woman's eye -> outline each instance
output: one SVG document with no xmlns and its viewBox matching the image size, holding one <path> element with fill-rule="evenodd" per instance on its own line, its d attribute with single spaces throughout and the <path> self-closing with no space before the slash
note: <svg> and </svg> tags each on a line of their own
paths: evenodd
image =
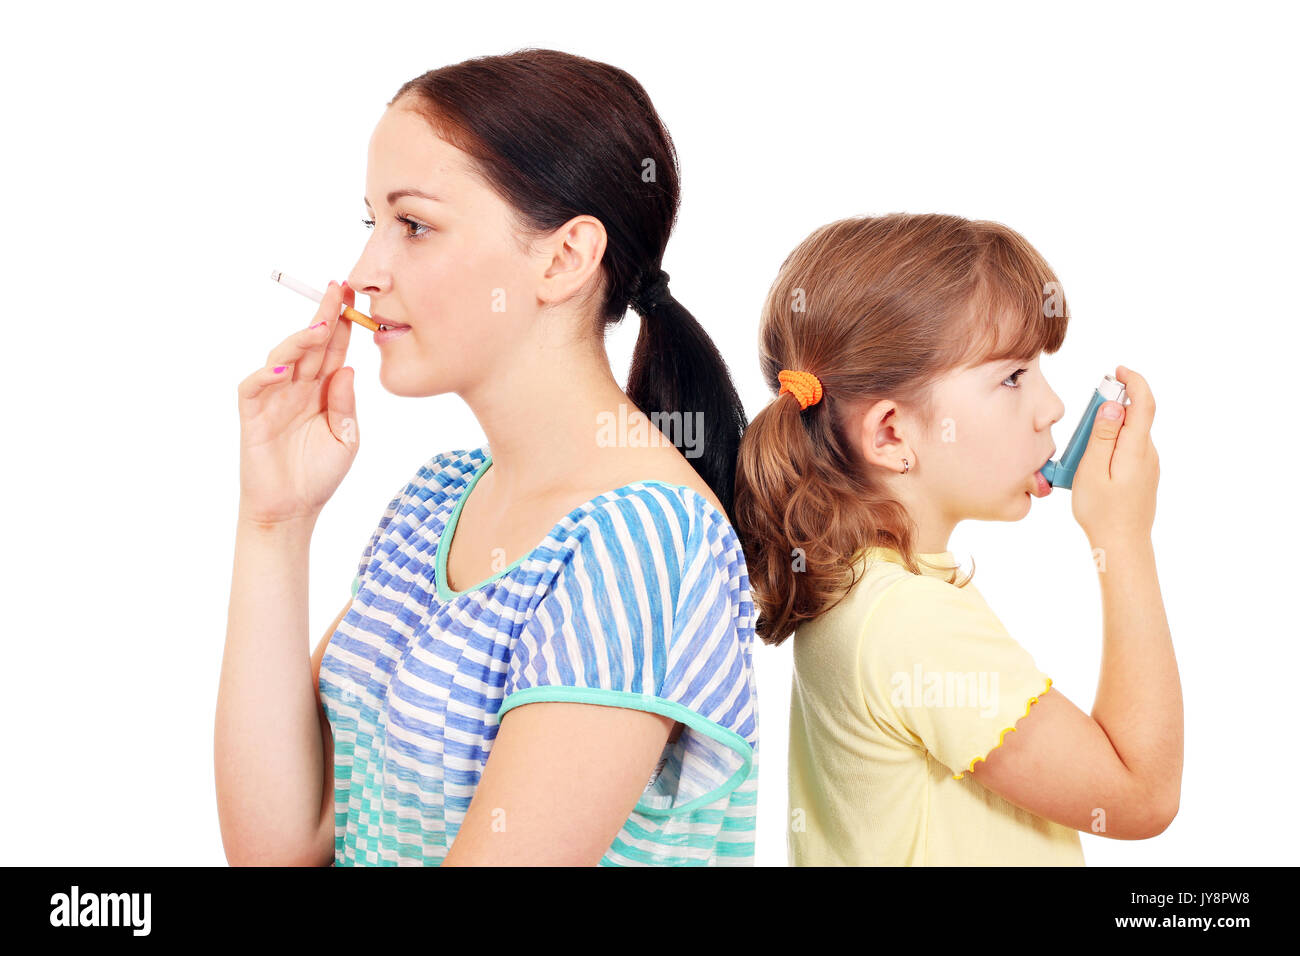
<svg viewBox="0 0 1300 956">
<path fill-rule="evenodd" d="M 395 218 L 409 228 L 424 230 L 424 232 L 408 233 L 406 238 L 415 239 L 420 238 L 432 229 L 406 217 L 399 216 Z M 375 219 L 363 219 L 362 222 L 367 229 L 373 229 L 376 223 Z"/>
<path fill-rule="evenodd" d="M 422 236 L 430 230 L 430 228 L 406 217 L 398 216 L 397 220 L 405 225 L 409 228 L 424 230 L 424 232 L 417 232 L 413 234 L 408 234 L 408 238 L 418 238 Z"/>
<path fill-rule="evenodd" d="M 1023 369 L 1019 369 L 1002 382 L 1003 385 L 1010 388 L 1019 388 L 1019 377 L 1023 375 L 1027 370 L 1022 368 Z M 1008 382 L 1015 383 L 1008 385 Z"/>
</svg>

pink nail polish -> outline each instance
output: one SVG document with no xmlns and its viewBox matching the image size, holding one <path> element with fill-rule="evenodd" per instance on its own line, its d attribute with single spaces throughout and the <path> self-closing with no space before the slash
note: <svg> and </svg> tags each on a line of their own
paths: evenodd
<svg viewBox="0 0 1300 956">
<path fill-rule="evenodd" d="M 278 374 L 283 373 L 288 366 L 278 366 L 273 369 L 273 373 Z"/>
</svg>

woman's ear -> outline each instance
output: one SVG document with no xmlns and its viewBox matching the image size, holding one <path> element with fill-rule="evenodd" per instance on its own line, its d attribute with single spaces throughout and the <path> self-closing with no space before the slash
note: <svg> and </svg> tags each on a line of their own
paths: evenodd
<svg viewBox="0 0 1300 956">
<path fill-rule="evenodd" d="M 540 301 L 547 304 L 555 304 L 565 301 L 582 290 L 599 270 L 607 242 L 606 230 L 599 220 L 589 215 L 576 216 L 553 232 L 541 245 L 544 262 L 544 270 L 537 294 Z"/>
</svg>

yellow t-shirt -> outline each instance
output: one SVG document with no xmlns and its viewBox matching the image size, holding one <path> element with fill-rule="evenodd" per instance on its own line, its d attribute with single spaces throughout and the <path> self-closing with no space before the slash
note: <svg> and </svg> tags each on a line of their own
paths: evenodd
<svg viewBox="0 0 1300 956">
<path fill-rule="evenodd" d="M 1009 634 L 972 583 L 960 588 L 947 582 L 949 573 L 922 566 L 922 575 L 910 574 L 894 550 L 876 547 L 861 553 L 867 570 L 841 603 L 796 630 L 790 724 L 788 854 L 790 865 L 1084 865 L 1079 832 L 1023 810 L 982 786 L 968 771 L 1001 742 L 1003 732 L 1027 714 L 1030 704 L 1052 685 L 1030 656 Z M 953 566 L 952 552 L 918 554 L 934 565 Z"/>
</svg>

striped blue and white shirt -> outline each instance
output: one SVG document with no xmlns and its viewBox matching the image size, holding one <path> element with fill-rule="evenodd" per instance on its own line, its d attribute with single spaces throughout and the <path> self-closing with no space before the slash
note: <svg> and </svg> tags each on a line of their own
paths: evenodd
<svg viewBox="0 0 1300 956">
<path fill-rule="evenodd" d="M 389 504 L 359 563 L 352 605 L 328 643 L 320 668 L 319 693 L 334 736 L 335 865 L 438 865 L 447 854 L 469 809 L 503 715 L 512 707 L 535 701 L 575 701 L 653 711 L 685 724 L 679 739 L 668 744 L 644 792 L 599 865 L 753 865 L 758 762 L 757 699 L 753 670 L 754 612 L 742 550 L 728 518 L 690 487 L 645 479 L 599 495 L 562 517 L 538 546 L 509 567 L 466 591 L 452 592 L 446 584 L 446 555 L 464 500 L 491 462 L 488 446 L 439 454 L 422 466 Z"/>
</svg>

